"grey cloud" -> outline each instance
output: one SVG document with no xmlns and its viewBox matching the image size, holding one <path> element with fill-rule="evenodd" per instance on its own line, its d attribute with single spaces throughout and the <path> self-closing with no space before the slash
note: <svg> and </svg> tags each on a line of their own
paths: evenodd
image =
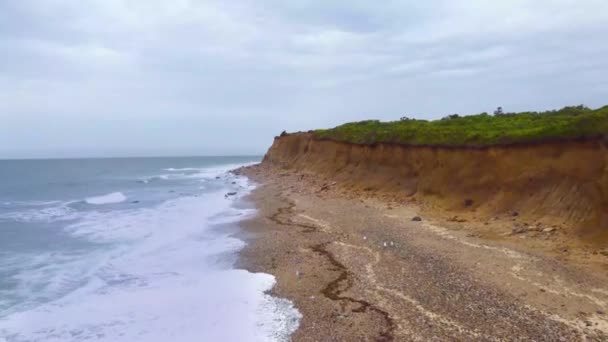
<svg viewBox="0 0 608 342">
<path fill-rule="evenodd" d="M 406 113 L 423 118 L 436 118 L 451 112 L 472 113 L 491 110 L 500 104 L 508 110 L 539 110 L 580 103 L 595 106 L 605 105 L 608 65 L 605 58 L 608 48 L 604 41 L 608 33 L 608 2 L 596 0 L 577 1 L 521 0 L 508 2 L 466 1 L 388 1 L 381 4 L 368 1 L 261 1 L 245 0 L 230 2 L 201 1 L 55 0 L 0 2 L 0 121 L 0 155 L 19 155 L 80 153 L 174 153 L 199 150 L 203 153 L 262 153 L 273 136 L 282 130 L 304 130 L 368 118 L 395 119 Z M 25 134 L 31 126 L 42 130 L 50 126 L 53 133 Z"/>
</svg>

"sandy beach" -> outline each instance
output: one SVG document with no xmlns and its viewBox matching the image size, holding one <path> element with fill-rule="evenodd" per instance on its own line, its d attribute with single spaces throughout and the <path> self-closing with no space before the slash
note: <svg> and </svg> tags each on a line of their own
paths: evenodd
<svg viewBox="0 0 608 342">
<path fill-rule="evenodd" d="M 592 259 L 601 257 L 574 247 L 563 247 L 558 233 L 540 230 L 524 239 L 512 234 L 504 238 L 492 238 L 512 230 L 501 226 L 505 222 L 476 222 L 465 219 L 447 219 L 413 203 L 377 196 L 349 192 L 333 182 L 314 175 L 275 169 L 263 164 L 234 171 L 249 177 L 260 185 L 249 198 L 258 208 L 258 216 L 242 224 L 249 238 L 249 245 L 241 254 L 241 264 L 250 271 L 272 273 L 278 279 L 273 294 L 293 301 L 303 316 L 299 328 L 292 337 L 294 341 L 528 341 L 599 341 L 608 339 L 608 285 L 603 267 Z"/>
</svg>

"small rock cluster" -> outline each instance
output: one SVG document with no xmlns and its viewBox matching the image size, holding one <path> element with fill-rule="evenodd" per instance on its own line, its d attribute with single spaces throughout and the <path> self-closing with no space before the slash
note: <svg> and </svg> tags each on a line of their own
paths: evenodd
<svg viewBox="0 0 608 342">
<path fill-rule="evenodd" d="M 331 183 L 327 183 L 322 186 L 318 191 L 319 192 L 321 192 L 326 191 L 330 189 L 330 187 L 334 186 L 338 183 L 337 182 L 333 182 Z"/>
<path fill-rule="evenodd" d="M 519 234 L 523 234 L 529 232 L 533 232 L 552 233 L 556 231 L 557 231 L 557 227 L 544 227 L 540 222 L 535 225 L 536 226 L 531 226 L 526 223 L 521 224 L 517 223 L 513 228 L 511 233 L 513 234 L 511 235 Z"/>
</svg>

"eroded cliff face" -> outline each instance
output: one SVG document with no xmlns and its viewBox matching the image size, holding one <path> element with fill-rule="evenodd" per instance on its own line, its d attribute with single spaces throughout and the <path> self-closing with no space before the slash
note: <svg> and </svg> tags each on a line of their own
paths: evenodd
<svg viewBox="0 0 608 342">
<path fill-rule="evenodd" d="M 532 221 L 536 220 L 569 228 L 572 232 L 592 241 L 606 241 L 608 237 L 608 146 L 601 140 L 578 142 L 556 142 L 530 145 L 477 148 L 418 147 L 383 144 L 368 146 L 316 139 L 311 133 L 297 133 L 276 138 L 264 159 L 264 163 L 291 170 L 312 172 L 336 181 L 341 186 L 353 189 L 391 193 L 399 197 L 411 197 L 442 210 L 458 212 L 473 212 L 478 216 L 488 218 L 516 213 L 525 219 Z"/>
</svg>

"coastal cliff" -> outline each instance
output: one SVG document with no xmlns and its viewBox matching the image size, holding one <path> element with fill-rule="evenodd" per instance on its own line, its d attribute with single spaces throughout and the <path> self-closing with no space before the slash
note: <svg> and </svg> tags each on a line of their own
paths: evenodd
<svg viewBox="0 0 608 342">
<path fill-rule="evenodd" d="M 419 146 L 391 143 L 359 144 L 322 138 L 310 132 L 280 135 L 276 139 L 264 158 L 263 164 L 299 172 L 309 172 L 330 180 L 345 189 L 375 194 L 390 194 L 402 200 L 413 200 L 448 213 L 471 214 L 483 221 L 498 217 L 517 216 L 524 220 L 562 227 L 571 233 L 593 242 L 608 241 L 608 145 L 604 139 L 598 138 L 477 147 Z"/>
</svg>

